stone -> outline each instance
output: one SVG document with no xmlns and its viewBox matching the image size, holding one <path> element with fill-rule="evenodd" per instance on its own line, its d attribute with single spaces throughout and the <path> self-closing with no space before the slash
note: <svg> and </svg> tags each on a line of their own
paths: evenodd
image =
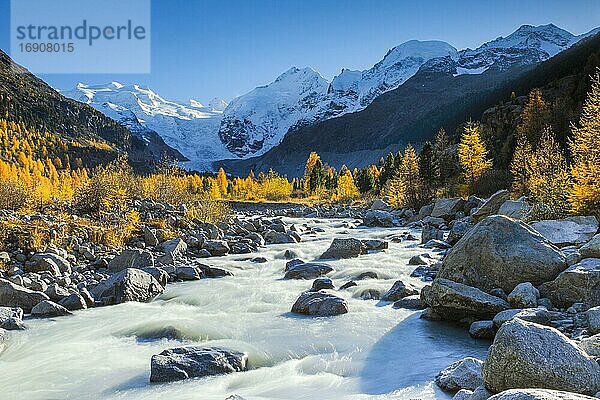
<svg viewBox="0 0 600 400">
<path fill-rule="evenodd" d="M 422 247 L 430 249 L 448 249 L 452 247 L 450 244 L 442 240 L 432 239 L 423 244 Z"/>
<path fill-rule="evenodd" d="M 60 268 L 57 265 L 52 258 L 38 255 L 37 259 L 31 263 L 26 263 L 24 266 L 24 270 L 27 272 L 33 272 L 38 273 L 46 271 L 50 273 L 53 276 L 60 276 L 61 274 Z"/>
<path fill-rule="evenodd" d="M 490 216 L 498 214 L 500 208 L 506 201 L 510 199 L 510 192 L 507 190 L 500 190 L 495 193 L 489 198 L 479 207 L 472 212 L 472 216 L 478 221 L 480 221 Z"/>
<path fill-rule="evenodd" d="M 377 239 L 370 239 L 366 240 L 361 240 L 362 243 L 367 251 L 378 251 L 388 249 L 389 245 L 389 243 L 383 240 Z"/>
<path fill-rule="evenodd" d="M 591 308 L 586 311 L 586 316 L 588 324 L 588 328 L 591 333 L 594 334 L 600 333 L 600 306 L 596 306 Z"/>
<path fill-rule="evenodd" d="M 529 282 L 525 282 L 518 284 L 508 296 L 508 301 L 512 307 L 517 308 L 532 308 L 537 307 L 537 302 L 540 297 L 539 291 Z"/>
<path fill-rule="evenodd" d="M 600 334 L 595 334 L 595 335 L 585 338 L 581 340 L 577 343 L 579 347 L 587 353 L 590 357 L 600 358 Z"/>
<path fill-rule="evenodd" d="M 593 400 L 596 398 L 588 396 L 569 392 L 544 389 L 510 389 L 490 397 L 488 400 Z"/>
<path fill-rule="evenodd" d="M 415 255 L 409 259 L 408 265 L 428 265 L 431 263 L 431 259 L 428 258 L 423 255 Z"/>
<path fill-rule="evenodd" d="M 352 238 L 345 239 L 339 238 L 335 238 L 331 244 L 328 250 L 323 253 L 320 257 L 320 259 L 339 259 L 352 258 L 357 257 L 362 254 L 366 254 L 367 251 L 364 244 L 360 240 Z"/>
<path fill-rule="evenodd" d="M 422 301 L 419 295 L 410 295 L 412 296 L 407 296 L 398 300 L 393 303 L 393 308 L 402 308 L 412 310 L 423 310 L 427 308 L 427 304 Z"/>
<path fill-rule="evenodd" d="M 202 272 L 204 277 L 209 278 L 220 278 L 229 276 L 233 276 L 233 273 L 230 272 L 224 269 L 215 267 L 211 267 L 203 264 L 197 264 L 197 268 L 199 268 Z"/>
<path fill-rule="evenodd" d="M 455 220 L 448 235 L 447 241 L 450 245 L 454 245 L 475 225 L 471 221 Z"/>
<path fill-rule="evenodd" d="M 94 287 L 91 291 L 93 298 L 105 305 L 110 305 L 117 304 L 129 301 L 148 302 L 163 292 L 164 289 L 153 276 L 139 269 L 128 268 L 111 276 Z"/>
<path fill-rule="evenodd" d="M 9 307 L 18 307 L 24 310 L 28 314 L 35 305 L 44 300 L 48 300 L 49 298 L 45 293 L 34 291 L 0 278 L 0 306 Z"/>
<path fill-rule="evenodd" d="M 488 356 L 483 368 L 483 377 L 486 388 L 496 393 L 511 389 L 522 388 L 544 388 L 592 395 L 600 390 L 600 366 L 573 342 L 556 329 L 521 320 L 517 318 L 504 323 L 497 333 L 494 341 L 488 352 Z"/>
<path fill-rule="evenodd" d="M 324 289 L 334 289 L 334 285 L 331 279 L 327 278 L 318 278 L 313 281 L 313 283 L 311 289 L 313 291 L 318 291 Z"/>
<path fill-rule="evenodd" d="M 70 311 L 85 309 L 88 307 L 86 300 L 78 293 L 73 293 L 59 301 L 58 304 Z"/>
<path fill-rule="evenodd" d="M 355 280 L 376 279 L 378 279 L 379 278 L 376 272 L 371 271 L 361 272 L 358 276 L 356 276 Z"/>
<path fill-rule="evenodd" d="M 483 361 L 470 357 L 468 357 L 455 362 L 440 372 L 435 378 L 435 383 L 443 390 L 449 392 L 456 392 L 462 389 L 474 390 L 483 384 L 482 373 Z"/>
<path fill-rule="evenodd" d="M 471 395 L 468 400 L 486 400 L 495 394 L 488 390 L 482 385 L 475 389 Z"/>
<path fill-rule="evenodd" d="M 422 229 L 421 236 L 421 243 L 423 244 L 428 242 L 431 240 L 438 240 L 442 241 L 444 238 L 444 232 L 440 229 L 434 226 L 429 224 L 425 224 Z"/>
<path fill-rule="evenodd" d="M 204 244 L 203 248 L 208 251 L 209 251 L 212 256 L 222 256 L 230 252 L 230 248 L 226 241 L 220 240 L 207 240 Z"/>
<path fill-rule="evenodd" d="M 92 307 L 95 305 L 95 301 L 93 297 L 89 291 L 84 287 L 79 289 L 79 293 L 84 300 L 88 308 Z"/>
<path fill-rule="evenodd" d="M 503 311 L 497 314 L 493 319 L 494 325 L 498 328 L 506 322 L 515 318 L 519 318 L 525 321 L 534 322 L 538 324 L 546 325 L 550 323 L 551 317 L 550 313 L 544 308 L 539 308 L 517 309 L 511 309 Z"/>
<path fill-rule="evenodd" d="M 166 287 L 167 284 L 170 278 L 169 274 L 162 268 L 156 267 L 145 267 L 147 268 L 142 268 L 143 271 L 148 273 L 154 277 L 161 285 L 161 286 Z"/>
<path fill-rule="evenodd" d="M 440 198 L 435 201 L 433 209 L 431 212 L 430 216 L 436 218 L 442 218 L 446 220 L 450 220 L 454 218 L 457 212 L 464 210 L 465 206 L 465 200 L 461 198 Z"/>
<path fill-rule="evenodd" d="M 193 346 L 166 349 L 157 355 L 153 355 L 151 359 L 151 367 L 150 382 L 169 382 L 187 379 L 226 374 L 236 372 L 245 371 L 248 367 L 248 354 L 221 348 Z"/>
<path fill-rule="evenodd" d="M 393 207 L 392 207 L 385 201 L 381 199 L 377 199 L 372 203 L 371 207 L 371 210 L 378 210 L 389 211 L 393 210 Z"/>
<path fill-rule="evenodd" d="M 361 291 L 359 295 L 359 298 L 363 300 L 379 300 L 381 297 L 381 293 L 378 289 L 369 288 Z"/>
<path fill-rule="evenodd" d="M 146 246 L 153 247 L 157 246 L 159 243 L 159 241 L 154 230 L 150 229 L 147 225 L 143 227 L 144 241 L 146 245 Z"/>
<path fill-rule="evenodd" d="M 589 308 L 600 305 L 600 259 L 594 258 L 588 258 L 568 268 L 552 281 L 544 284 L 540 286 L 540 292 L 541 296 L 549 298 L 554 306 L 566 308 L 577 302 L 582 302 Z"/>
<path fill-rule="evenodd" d="M 326 264 L 320 263 L 302 263 L 291 266 L 285 274 L 284 279 L 303 279 L 305 280 L 314 279 L 327 274 L 333 271 L 332 267 Z"/>
<path fill-rule="evenodd" d="M 22 330 L 26 329 L 26 328 L 22 320 L 23 318 L 23 309 L 16 307 L 0 307 L 0 329 L 9 330 Z"/>
<path fill-rule="evenodd" d="M 31 261 L 38 264 L 41 263 L 45 263 L 51 260 L 59 268 L 60 272 L 65 273 L 71 273 L 71 263 L 63 257 L 53 253 L 47 252 L 45 253 L 36 253 L 31 257 Z"/>
<path fill-rule="evenodd" d="M 200 280 L 202 277 L 202 271 L 192 266 L 177 266 L 175 270 L 175 274 L 178 280 L 187 281 Z"/>
<path fill-rule="evenodd" d="M 151 251 L 139 249 L 125 249 L 111 260 L 108 265 L 108 269 L 113 272 L 119 272 L 127 268 L 137 268 L 154 267 L 154 257 Z"/>
<path fill-rule="evenodd" d="M 369 227 L 393 227 L 395 224 L 395 220 L 394 216 L 391 212 L 387 211 L 379 210 L 369 210 L 364 214 L 363 219 L 363 224 Z"/>
<path fill-rule="evenodd" d="M 574 216 L 559 220 L 544 220 L 531 223 L 532 228 L 538 232 L 552 243 L 561 247 L 571 245 L 582 245 L 591 240 L 598 230 L 598 222 L 594 216 Z"/>
<path fill-rule="evenodd" d="M 282 244 L 297 243 L 299 242 L 297 236 L 290 233 L 277 232 L 273 230 L 266 230 L 263 235 L 266 243 L 269 244 Z"/>
<path fill-rule="evenodd" d="M 597 234 L 588 242 L 579 249 L 579 252 L 582 258 L 600 258 L 600 234 Z"/>
<path fill-rule="evenodd" d="M 341 286 L 340 286 L 339 290 L 343 290 L 348 289 L 348 288 L 357 286 L 356 282 L 352 281 L 348 281 L 350 282 L 347 282 Z"/>
<path fill-rule="evenodd" d="M 48 295 L 49 299 L 55 302 L 58 302 L 71 294 L 70 292 L 59 284 L 57 283 L 53 283 L 49 285 L 45 292 L 46 295 Z"/>
<path fill-rule="evenodd" d="M 174 238 L 163 242 L 160 246 L 160 250 L 167 254 L 171 256 L 174 261 L 182 258 L 186 254 L 188 247 L 186 242 L 180 238 Z"/>
<path fill-rule="evenodd" d="M 498 211 L 498 215 L 504 215 L 516 219 L 525 220 L 531 212 L 532 207 L 523 198 L 516 200 L 506 200 L 500 207 Z"/>
<path fill-rule="evenodd" d="M 421 292 L 421 299 L 433 309 L 440 316 L 445 319 L 456 320 L 460 320 L 464 318 L 471 317 L 478 319 L 491 319 L 499 312 L 508 309 L 510 306 L 505 300 L 488 294 L 476 288 L 441 278 L 437 278 L 433 281 L 431 286 L 426 286 Z"/>
<path fill-rule="evenodd" d="M 38 318 L 45 318 L 63 316 L 72 315 L 72 313 L 64 307 L 60 305 L 49 300 L 43 300 L 33 307 L 31 311 L 31 316 Z"/>
<path fill-rule="evenodd" d="M 408 296 L 420 294 L 418 290 L 410 285 L 406 285 L 406 284 L 399 280 L 393 284 L 393 285 L 381 298 L 382 301 L 387 301 L 394 302 Z"/>
<path fill-rule="evenodd" d="M 333 316 L 348 313 L 348 305 L 345 299 L 323 290 L 316 292 L 305 292 L 301 294 L 292 307 L 291 313 L 304 314 L 314 316 Z"/>
<path fill-rule="evenodd" d="M 494 322 L 490 320 L 482 320 L 478 321 L 474 321 L 470 326 L 469 331 L 469 335 L 474 338 L 479 339 L 490 339 L 490 340 L 494 338 L 496 333 L 496 328 Z"/>
<path fill-rule="evenodd" d="M 509 294 L 519 283 L 530 282 L 536 286 L 553 279 L 560 273 L 567 268 L 565 257 L 559 250 L 534 230 L 524 223 L 504 216 L 495 215 L 487 218 L 476 225 L 448 252 L 442 263 L 438 276 L 481 289 L 486 291 L 496 288 L 501 288 Z"/>
</svg>

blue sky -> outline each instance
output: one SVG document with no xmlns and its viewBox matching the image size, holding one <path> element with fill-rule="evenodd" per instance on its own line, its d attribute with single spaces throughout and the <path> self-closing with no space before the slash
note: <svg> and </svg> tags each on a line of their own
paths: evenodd
<svg viewBox="0 0 600 400">
<path fill-rule="evenodd" d="M 367 69 L 381 59 L 390 48 L 410 39 L 437 39 L 446 41 L 458 48 L 475 47 L 485 41 L 509 34 L 523 24 L 539 25 L 551 22 L 575 34 L 586 32 L 600 25 L 600 0 L 507 0 L 497 1 L 471 0 L 459 1 L 363 0 L 242 0 L 216 1 L 152 0 L 152 48 L 151 73 L 142 75 L 42 75 L 43 79 L 55 87 L 63 89 L 74 86 L 77 82 L 100 83 L 116 80 L 125 83 L 138 83 L 150 87 L 167 98 L 182 100 L 193 98 L 206 102 L 216 96 L 229 100 L 259 85 L 269 83 L 291 66 L 310 66 L 319 72 L 329 80 L 343 68 Z M 0 48 L 9 51 L 9 0 L 0 0 Z"/>
</svg>

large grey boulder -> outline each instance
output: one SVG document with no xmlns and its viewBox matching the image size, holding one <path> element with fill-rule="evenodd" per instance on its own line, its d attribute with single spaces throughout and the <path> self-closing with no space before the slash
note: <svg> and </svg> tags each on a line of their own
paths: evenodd
<svg viewBox="0 0 600 400">
<path fill-rule="evenodd" d="M 88 307 L 86 300 L 78 293 L 73 293 L 59 301 L 58 304 L 70 311 L 85 309 Z"/>
<path fill-rule="evenodd" d="M 597 234 L 588 242 L 579 249 L 579 252 L 582 258 L 600 258 L 600 234 Z"/>
<path fill-rule="evenodd" d="M 302 314 L 316 316 L 332 316 L 348 313 L 348 305 L 345 299 L 330 293 L 324 290 L 320 291 L 316 292 L 311 291 L 302 293 L 292 307 L 291 313 Z"/>
<path fill-rule="evenodd" d="M 357 239 L 351 238 L 334 238 L 330 246 L 320 257 L 322 259 L 343 259 L 357 257 L 362 254 L 366 254 L 367 250 L 363 242 Z"/>
<path fill-rule="evenodd" d="M 490 320 L 481 320 L 475 321 L 470 325 L 469 331 L 469 335 L 474 338 L 479 339 L 494 339 L 496 332 L 496 328 L 494 322 Z"/>
<path fill-rule="evenodd" d="M 421 299 L 427 304 L 439 315 L 444 319 L 459 320 L 468 317 L 473 317 L 479 319 L 490 319 L 500 312 L 509 308 L 509 304 L 504 300 L 486 293 L 476 288 L 442 278 L 438 278 L 433 281 L 431 286 L 424 287 L 421 292 Z"/>
<path fill-rule="evenodd" d="M 125 249 L 111 260 L 108 265 L 109 270 L 113 272 L 119 272 L 127 268 L 137 268 L 154 267 L 154 257 L 151 251 L 139 249 Z"/>
<path fill-rule="evenodd" d="M 465 206 L 465 200 L 461 198 L 440 198 L 435 201 L 433 209 L 431 212 L 430 216 L 436 218 L 442 218 L 446 220 L 450 220 L 454 218 L 457 212 L 464 210 Z"/>
<path fill-rule="evenodd" d="M 518 284 L 508 296 L 508 301 L 512 307 L 517 308 L 530 308 L 537 307 L 537 303 L 540 296 L 539 291 L 529 282 L 525 282 Z"/>
<path fill-rule="evenodd" d="M 583 260 L 567 269 L 552 281 L 544 284 L 540 287 L 541 296 L 549 298 L 553 305 L 564 308 L 568 308 L 575 303 L 582 302 L 588 307 L 594 307 L 600 305 L 600 259 L 596 258 L 589 258 Z"/>
<path fill-rule="evenodd" d="M 517 309 L 511 309 L 503 311 L 499 313 L 493 318 L 493 322 L 496 327 L 500 327 L 505 323 L 515 318 L 519 318 L 525 321 L 532 322 L 539 324 L 545 325 L 549 324 L 551 320 L 551 316 L 549 312 L 545 308 L 541 307 L 539 308 Z"/>
<path fill-rule="evenodd" d="M 221 348 L 217 348 L 193 346 L 166 349 L 157 355 L 153 355 L 151 359 L 151 367 L 150 382 L 171 382 L 190 378 L 194 378 L 225 374 L 247 370 L 248 366 L 248 358 L 247 354 Z"/>
<path fill-rule="evenodd" d="M 72 315 L 72 313 L 64 307 L 60 305 L 49 300 L 42 301 L 32 308 L 31 313 L 32 316 L 38 318 L 46 318 L 62 316 Z"/>
<path fill-rule="evenodd" d="M 393 285 L 382 297 L 381 300 L 394 302 L 399 300 L 408 296 L 416 295 L 420 292 L 417 289 L 410 285 L 408 285 L 398 279 Z"/>
<path fill-rule="evenodd" d="M 48 300 L 49 298 L 46 294 L 41 292 L 30 290 L 22 286 L 13 283 L 4 279 L 0 279 L 0 306 L 11 307 L 17 307 L 22 308 L 28 314 L 35 305 L 44 300 Z"/>
<path fill-rule="evenodd" d="M 469 230 L 473 228 L 474 224 L 471 220 L 455 220 L 452 226 L 448 235 L 447 242 L 452 245 L 455 245 Z"/>
<path fill-rule="evenodd" d="M 44 272 L 49 272 L 53 276 L 59 276 L 62 274 L 59 267 L 51 257 L 46 257 L 38 254 L 35 260 L 31 262 L 24 265 L 24 271 L 37 273 Z"/>
<path fill-rule="evenodd" d="M 440 372 L 435 378 L 435 382 L 442 390 L 450 392 L 456 392 L 462 389 L 466 389 L 472 391 L 483 384 L 482 373 L 483 361 L 470 357 L 468 357 L 455 362 Z"/>
<path fill-rule="evenodd" d="M 485 386 L 490 390 L 497 393 L 508 389 L 525 388 L 539 388 L 561 390 L 592 395 L 600 390 L 600 366 L 573 342 L 556 329 L 517 319 L 513 319 L 503 324 L 499 330 L 492 345 L 489 350 L 487 359 L 484 364 L 483 375 Z"/>
<path fill-rule="evenodd" d="M 305 280 L 314 279 L 327 274 L 333 271 L 332 267 L 326 264 L 320 263 L 302 263 L 291 265 L 287 270 L 285 274 L 284 279 L 303 279 Z"/>
<path fill-rule="evenodd" d="M 510 199 L 510 192 L 507 190 L 500 190 L 495 193 L 489 198 L 479 207 L 472 212 L 472 216 L 478 221 L 479 221 L 492 215 L 498 214 L 500 208 L 506 201 Z"/>
<path fill-rule="evenodd" d="M 556 245 L 561 247 L 571 245 L 581 245 L 586 243 L 591 240 L 598 230 L 598 222 L 596 218 L 592 216 L 574 216 L 559 220 L 544 220 L 531 223 L 532 228 L 537 231 L 551 242 Z"/>
<path fill-rule="evenodd" d="M 369 210 L 364 214 L 363 219 L 363 224 L 370 227 L 393 227 L 396 223 L 395 219 L 394 214 L 388 211 L 378 210 Z"/>
<path fill-rule="evenodd" d="M 31 257 L 31 261 L 39 265 L 40 264 L 46 263 L 50 261 L 57 266 L 62 273 L 71 273 L 71 263 L 63 257 L 53 253 L 47 252 L 43 253 L 36 253 Z"/>
<path fill-rule="evenodd" d="M 442 241 L 444 238 L 444 231 L 439 228 L 435 226 L 428 224 L 424 224 L 421 231 L 421 243 L 424 244 L 432 240 L 438 240 Z"/>
<path fill-rule="evenodd" d="M 538 233 L 523 222 L 503 216 L 496 215 L 487 218 L 479 223 L 465 234 L 447 254 L 439 271 L 438 276 L 488 291 L 495 288 L 500 288 L 509 293 L 521 282 L 530 282 L 535 286 L 553 279 L 567 267 L 564 255 L 554 246 Z"/>
<path fill-rule="evenodd" d="M 519 219 L 523 220 L 527 218 L 530 212 L 531 212 L 532 206 L 527 203 L 524 198 L 521 198 L 517 200 L 508 200 L 503 203 L 500 207 L 498 211 L 498 215 L 504 215 L 515 219 Z"/>
<path fill-rule="evenodd" d="M 268 244 L 278 244 L 297 243 L 299 242 L 297 234 L 295 235 L 291 233 L 278 232 L 273 230 L 268 230 L 263 233 L 264 240 Z"/>
<path fill-rule="evenodd" d="M 230 248 L 227 242 L 220 240 L 207 240 L 202 247 L 206 250 L 213 256 L 222 256 L 230 252 Z"/>
<path fill-rule="evenodd" d="M 389 205 L 389 203 L 382 199 L 376 199 L 372 204 L 370 209 L 372 210 L 383 211 L 392 211 L 393 207 Z"/>
<path fill-rule="evenodd" d="M 511 389 L 488 398 L 488 400 L 594 400 L 597 398 L 575 393 L 554 390 L 542 389 Z"/>
<path fill-rule="evenodd" d="M 577 343 L 580 348 L 588 355 L 596 358 L 600 358 L 600 334 L 595 334 L 595 335 L 585 338 L 581 340 Z"/>
<path fill-rule="evenodd" d="M 16 307 L 0 307 L 0 328 L 6 330 L 24 330 L 25 326 L 22 321 L 23 315 L 23 309 Z"/>
<path fill-rule="evenodd" d="M 596 306 L 598 307 L 593 307 L 587 310 L 586 313 L 589 331 L 593 334 L 595 334 L 600 333 L 600 306 Z"/>
<path fill-rule="evenodd" d="M 164 265 L 172 264 L 176 261 L 180 259 L 186 254 L 188 247 L 187 243 L 180 238 L 174 238 L 164 242 L 160 246 L 160 250 L 166 254 L 159 258 L 159 262 Z"/>
<path fill-rule="evenodd" d="M 163 292 L 164 288 L 160 284 L 153 276 L 139 269 L 128 268 L 111 276 L 94 287 L 91 291 L 93 298 L 105 305 L 110 305 L 117 304 L 129 301 L 148 302 Z"/>
</svg>

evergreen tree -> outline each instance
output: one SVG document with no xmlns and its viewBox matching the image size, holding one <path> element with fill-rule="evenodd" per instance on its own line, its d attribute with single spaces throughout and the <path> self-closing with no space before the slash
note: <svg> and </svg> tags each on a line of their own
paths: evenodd
<svg viewBox="0 0 600 400">
<path fill-rule="evenodd" d="M 460 164 L 463 170 L 464 177 L 472 190 L 476 182 L 484 172 L 491 168 L 492 162 L 487 157 L 487 151 L 484 143 L 481 137 L 481 130 L 479 125 L 475 123 L 469 122 L 466 126 L 460 142 L 458 152 Z"/>
<path fill-rule="evenodd" d="M 578 127 L 573 126 L 573 137 L 569 144 L 573 160 L 571 172 L 574 182 L 570 195 L 573 211 L 580 213 L 592 213 L 600 216 L 600 72 L 597 72 L 592 80 L 592 87 L 584 104 Z"/>
<path fill-rule="evenodd" d="M 433 148 L 435 160 L 439 173 L 439 181 L 441 185 L 445 185 L 447 181 L 455 172 L 455 170 L 450 149 L 450 145 L 448 136 L 444 128 L 440 128 L 435 137 Z"/>
<path fill-rule="evenodd" d="M 327 178 L 325 170 L 320 158 L 317 158 L 308 179 L 309 192 L 312 194 L 316 193 L 318 189 L 323 188 L 325 184 Z"/>
<path fill-rule="evenodd" d="M 437 163 L 437 159 L 435 155 L 433 145 L 428 140 L 424 145 L 419 155 L 419 171 L 421 177 L 428 186 L 433 187 L 437 187 L 439 179 L 439 167 Z"/>
<path fill-rule="evenodd" d="M 521 116 L 521 121 L 517 128 L 517 133 L 518 137 L 526 137 L 532 146 L 537 146 L 541 136 L 545 129 L 550 123 L 550 110 L 543 99 L 541 91 L 538 89 L 534 89 L 530 92 L 528 101 L 525 106 Z"/>
</svg>

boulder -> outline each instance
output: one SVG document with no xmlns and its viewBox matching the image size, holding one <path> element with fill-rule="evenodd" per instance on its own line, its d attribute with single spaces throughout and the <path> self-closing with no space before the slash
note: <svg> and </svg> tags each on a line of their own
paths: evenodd
<svg viewBox="0 0 600 400">
<path fill-rule="evenodd" d="M 385 200 L 380 199 L 376 199 L 372 204 L 370 209 L 372 210 L 381 211 L 389 211 L 393 210 L 393 207 L 388 204 Z"/>
<path fill-rule="evenodd" d="M 525 282 L 518 284 L 508 296 L 508 301 L 512 307 L 517 308 L 530 308 L 537 307 L 537 302 L 540 297 L 539 291 L 529 282 Z"/>
<path fill-rule="evenodd" d="M 326 264 L 320 263 L 302 263 L 300 264 L 296 264 L 290 267 L 285 274 L 284 279 L 303 279 L 305 280 L 314 279 L 327 274 L 333 271 L 333 268 Z"/>
<path fill-rule="evenodd" d="M 146 246 L 153 247 L 158 245 L 159 241 L 155 232 L 155 231 L 146 226 L 143 227 L 144 241 L 146 245 Z"/>
<path fill-rule="evenodd" d="M 137 268 L 154 267 L 154 257 L 151 251 L 139 249 L 125 249 L 111 260 L 108 265 L 109 270 L 113 272 L 119 272 L 127 268 Z"/>
<path fill-rule="evenodd" d="M 479 319 L 490 319 L 495 316 L 498 312 L 508 309 L 509 305 L 505 300 L 488 294 L 476 288 L 442 278 L 438 278 L 433 281 L 432 286 L 426 286 L 421 292 L 421 299 L 435 311 L 435 313 L 445 319 L 454 320 L 460 320 L 467 317 L 473 317 Z"/>
<path fill-rule="evenodd" d="M 367 251 L 376 251 L 388 249 L 389 245 L 390 244 L 386 241 L 378 239 L 370 239 L 366 240 L 361 240 L 362 243 Z"/>
<path fill-rule="evenodd" d="M 170 278 L 169 274 L 162 268 L 156 267 L 145 267 L 147 268 L 142 268 L 143 271 L 148 273 L 154 277 L 161 285 L 161 286 L 166 287 L 167 284 Z"/>
<path fill-rule="evenodd" d="M 62 274 L 58 266 L 52 258 L 38 255 L 35 261 L 25 264 L 24 269 L 27 272 L 31 272 L 38 273 L 47 271 L 53 276 L 59 276 Z"/>
<path fill-rule="evenodd" d="M 74 293 L 60 300 L 58 304 L 70 311 L 85 309 L 88 307 L 86 300 L 78 293 Z"/>
<path fill-rule="evenodd" d="M 320 259 L 343 259 L 357 257 L 362 254 L 366 254 L 367 252 L 366 246 L 360 240 L 352 238 L 345 239 L 339 238 L 334 238 L 330 246 L 320 257 Z"/>
<path fill-rule="evenodd" d="M 544 284 L 540 286 L 540 292 L 541 296 L 549 298 L 553 305 L 564 308 L 569 308 L 573 303 L 582 302 L 589 308 L 600 305 L 600 259 L 594 258 L 588 258 L 568 268 L 552 281 Z"/>
<path fill-rule="evenodd" d="M 462 389 L 470 390 L 474 390 L 483 384 L 482 373 L 483 361 L 470 357 L 468 357 L 455 362 L 440 372 L 435 378 L 435 383 L 443 390 L 449 392 L 456 392 Z"/>
<path fill-rule="evenodd" d="M 230 248 L 226 241 L 220 240 L 208 240 L 204 242 L 203 248 L 209 252 L 213 256 L 222 256 L 230 252 Z"/>
<path fill-rule="evenodd" d="M 429 224 L 425 224 L 422 228 L 421 237 L 421 243 L 423 244 L 428 242 L 431 240 L 438 240 L 442 241 L 444 238 L 444 232 L 440 229 L 434 226 Z"/>
<path fill-rule="evenodd" d="M 584 395 L 569 392 L 544 389 L 510 389 L 488 398 L 488 400 L 593 400 L 597 398 Z"/>
<path fill-rule="evenodd" d="M 59 302 L 64 298 L 68 297 L 71 293 L 66 289 L 63 287 L 58 283 L 53 283 L 49 285 L 45 291 L 45 294 L 53 301 L 58 303 Z"/>
<path fill-rule="evenodd" d="M 177 266 L 175 269 L 175 274 L 178 279 L 184 281 L 189 281 L 198 280 L 202 278 L 202 271 L 195 267 L 191 266 Z"/>
<path fill-rule="evenodd" d="M 292 307 L 291 313 L 302 314 L 316 316 L 332 316 L 348 313 L 348 305 L 345 299 L 342 298 L 323 290 L 320 291 L 316 292 L 311 291 L 302 293 Z"/>
<path fill-rule="evenodd" d="M 586 243 L 591 240 L 598 230 L 598 222 L 594 216 L 574 216 L 559 220 L 544 220 L 531 223 L 532 228 L 538 232 L 552 243 L 561 247 L 571 245 L 581 245 Z"/>
<path fill-rule="evenodd" d="M 31 257 L 31 261 L 37 264 L 44 263 L 50 260 L 59 268 L 60 272 L 65 273 L 71 273 L 71 263 L 63 257 L 53 253 L 48 252 L 44 253 L 36 253 Z"/>
<path fill-rule="evenodd" d="M 600 258 L 600 234 L 597 234 L 588 242 L 579 249 L 579 252 L 582 258 Z"/>
<path fill-rule="evenodd" d="M 327 278 L 318 278 L 314 280 L 312 284 L 311 291 L 319 291 L 323 289 L 334 289 L 334 285 L 331 279 Z"/>
<path fill-rule="evenodd" d="M 292 233 L 287 233 L 279 232 L 272 230 L 266 230 L 263 235 L 266 243 L 269 244 L 277 244 L 298 243 L 299 241 L 296 235 L 292 235 Z"/>
<path fill-rule="evenodd" d="M 588 328 L 591 333 L 594 334 L 600 333 L 600 306 L 599 306 L 588 309 L 586 312 L 586 315 L 588 324 Z"/>
<path fill-rule="evenodd" d="M 248 366 L 248 358 L 247 354 L 220 348 L 215 348 L 194 346 L 166 349 L 157 355 L 153 355 L 151 359 L 151 367 L 150 382 L 169 382 L 192 378 L 211 376 L 243 371 L 247 370 Z"/>
<path fill-rule="evenodd" d="M 24 310 L 28 314 L 35 305 L 44 300 L 48 300 L 49 298 L 45 293 L 34 291 L 0 278 L 0 306 L 11 307 L 18 307 Z"/>
<path fill-rule="evenodd" d="M 472 216 L 478 221 L 480 221 L 488 217 L 493 215 L 498 214 L 500 208 L 506 201 L 510 199 L 510 192 L 507 190 L 500 190 L 495 193 L 488 199 L 479 207 L 472 212 Z"/>
<path fill-rule="evenodd" d="M 517 200 L 508 200 L 503 203 L 499 209 L 498 212 L 499 215 L 504 215 L 516 219 L 525 220 L 531 211 L 532 207 L 526 201 L 522 198 Z"/>
<path fill-rule="evenodd" d="M 496 215 L 487 218 L 479 223 L 465 234 L 447 254 L 439 271 L 438 276 L 488 291 L 494 288 L 500 288 L 509 293 L 521 282 L 530 282 L 536 286 L 553 279 L 567 267 L 565 257 L 561 252 L 538 233 L 522 222 L 503 216 Z"/>
<path fill-rule="evenodd" d="M 522 388 L 541 388 L 559 390 L 592 395 L 600 390 L 600 366 L 573 342 L 556 329 L 521 320 L 517 318 L 504 323 L 497 333 L 494 341 L 488 352 L 488 356 L 483 368 L 483 377 L 486 388 L 496 393 L 511 389 Z"/>
<path fill-rule="evenodd" d="M 22 330 L 26 329 L 24 324 L 22 320 L 23 316 L 23 309 L 16 307 L 0 307 L 0 328 L 6 330 Z"/>
<path fill-rule="evenodd" d="M 147 302 L 162 293 L 164 289 L 156 279 L 151 275 L 139 269 L 128 268 L 99 283 L 91 291 L 93 298 L 105 305 L 111 305 L 129 301 Z"/>
<path fill-rule="evenodd" d="M 527 309 L 511 309 L 503 311 L 494 316 L 493 321 L 494 325 L 498 328 L 505 323 L 515 318 L 519 318 L 525 321 L 532 322 L 539 324 L 546 325 L 550 323 L 551 317 L 550 313 L 544 308 L 531 308 Z"/>
<path fill-rule="evenodd" d="M 397 308 L 402 308 L 412 310 L 423 310 L 427 308 L 427 304 L 422 301 L 419 295 L 410 295 L 412 296 L 407 296 L 398 300 L 394 302 L 393 307 L 399 309 Z"/>
<path fill-rule="evenodd" d="M 578 342 L 579 349 L 580 347 L 588 355 L 596 358 L 600 358 L 600 334 L 596 334 L 594 335 L 583 339 Z"/>
<path fill-rule="evenodd" d="M 31 309 L 31 316 L 38 318 L 45 318 L 63 316 L 72 315 L 72 313 L 64 307 L 60 305 L 49 300 L 43 300 Z"/>
<path fill-rule="evenodd" d="M 467 220 L 455 220 L 448 235 L 447 241 L 450 245 L 454 245 L 475 225 L 471 221 Z"/>
<path fill-rule="evenodd" d="M 381 298 L 382 301 L 387 301 L 394 302 L 399 300 L 408 296 L 420 294 L 418 290 L 410 285 L 406 285 L 406 284 L 399 280 L 393 284 L 393 285 Z"/>
<path fill-rule="evenodd" d="M 370 227 L 393 227 L 395 224 L 395 220 L 394 216 L 391 212 L 387 211 L 379 210 L 369 210 L 364 214 L 363 219 L 363 224 Z"/>
<path fill-rule="evenodd" d="M 446 220 L 451 220 L 455 218 L 456 213 L 460 211 L 464 211 L 465 205 L 465 200 L 461 198 L 440 198 L 435 201 L 433 209 L 431 212 L 430 216 L 436 218 L 442 218 Z"/>
<path fill-rule="evenodd" d="M 496 333 L 496 328 L 494 322 L 490 320 L 482 320 L 478 321 L 474 321 L 470 326 L 469 331 L 469 335 L 474 338 L 479 339 L 490 339 L 490 340 L 494 338 Z"/>
</svg>

